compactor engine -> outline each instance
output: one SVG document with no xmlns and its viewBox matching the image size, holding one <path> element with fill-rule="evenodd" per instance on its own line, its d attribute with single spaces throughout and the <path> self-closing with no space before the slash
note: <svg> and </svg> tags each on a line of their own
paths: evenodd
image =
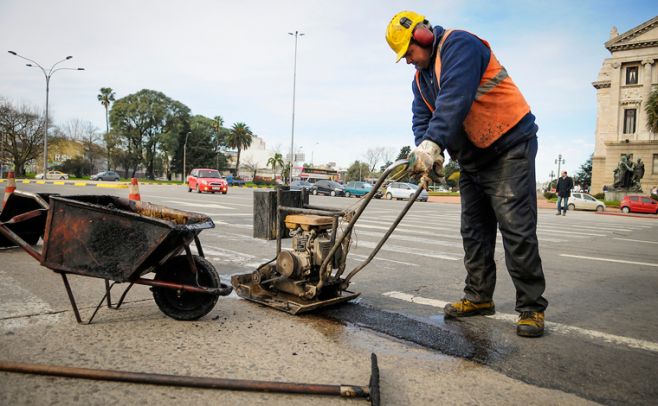
<svg viewBox="0 0 658 406">
<path fill-rule="evenodd" d="M 344 250 L 340 246 L 326 263 L 324 269 L 320 269 L 335 242 L 335 236 L 332 232 L 333 217 L 327 216 L 296 214 L 286 216 L 285 224 L 292 238 L 292 249 L 280 251 L 273 264 L 269 264 L 258 271 L 261 282 L 271 283 L 271 288 L 305 299 L 313 299 L 319 294 L 318 285 L 322 273 L 328 278 L 321 291 L 333 296 L 339 287 L 339 281 L 333 277 L 334 271 L 339 275 L 344 270 L 345 262 Z"/>
</svg>

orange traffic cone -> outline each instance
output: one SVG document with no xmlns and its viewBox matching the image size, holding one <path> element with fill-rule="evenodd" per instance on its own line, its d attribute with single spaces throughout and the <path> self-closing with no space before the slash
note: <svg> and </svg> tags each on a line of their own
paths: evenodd
<svg viewBox="0 0 658 406">
<path fill-rule="evenodd" d="M 141 195 L 140 197 L 138 182 L 136 178 L 131 178 L 131 182 L 129 186 L 129 194 L 128 199 L 134 201 L 141 201 Z"/>
<path fill-rule="evenodd" d="M 6 187 L 2 205 L 3 209 L 9 197 L 9 195 L 13 193 L 16 189 L 15 175 L 14 172 L 9 171 L 7 177 L 7 185 Z"/>
</svg>

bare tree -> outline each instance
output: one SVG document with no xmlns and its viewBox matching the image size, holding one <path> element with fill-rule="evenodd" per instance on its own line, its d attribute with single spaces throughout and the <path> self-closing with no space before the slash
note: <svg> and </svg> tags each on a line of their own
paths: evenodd
<svg viewBox="0 0 658 406">
<path fill-rule="evenodd" d="M 42 142 L 43 144 L 44 122 L 43 117 L 34 109 L 24 105 L 18 108 L 16 108 L 7 101 L 0 100 L 0 134 L 2 135 L 3 141 L 0 145 L 2 149 L 2 156 L 13 162 L 17 177 L 25 175 L 25 164 L 29 161 L 37 158 Z"/>
<path fill-rule="evenodd" d="M 102 136 L 99 132 L 98 128 L 94 126 L 92 122 L 75 119 L 66 122 L 61 129 L 63 134 L 70 140 L 74 140 L 80 142 L 83 148 L 83 154 L 88 163 L 90 173 L 94 173 L 95 161 L 103 155 L 103 149 L 101 145 Z"/>
<path fill-rule="evenodd" d="M 252 174 L 252 178 L 255 178 L 259 169 L 257 160 L 253 158 L 254 157 L 250 155 L 246 157 L 245 158 L 241 166 L 242 166 L 249 170 Z"/>
<path fill-rule="evenodd" d="M 374 172 L 377 165 L 383 158 L 385 153 L 385 147 L 376 147 L 378 148 L 368 149 L 366 152 L 365 156 L 369 166 L 370 172 Z"/>
</svg>

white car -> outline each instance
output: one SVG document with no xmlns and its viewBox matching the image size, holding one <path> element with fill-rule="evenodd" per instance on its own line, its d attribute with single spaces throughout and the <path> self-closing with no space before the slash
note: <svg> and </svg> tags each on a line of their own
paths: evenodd
<svg viewBox="0 0 658 406">
<path fill-rule="evenodd" d="M 572 193 L 568 201 L 568 210 L 593 210 L 601 212 L 605 210 L 606 206 L 602 201 L 596 199 L 592 196 L 586 193 Z"/>
<path fill-rule="evenodd" d="M 414 194 L 418 188 L 418 185 L 413 184 L 409 183 L 399 182 L 392 182 L 386 187 L 386 191 L 384 197 L 389 200 L 394 199 L 402 199 L 409 200 Z M 428 199 L 428 194 L 424 189 L 418 197 L 417 200 L 426 202 Z"/>
<path fill-rule="evenodd" d="M 59 171 L 48 171 L 47 179 L 55 179 L 64 180 L 69 179 L 69 175 Z M 43 173 L 40 173 L 35 176 L 36 179 L 44 179 Z"/>
</svg>

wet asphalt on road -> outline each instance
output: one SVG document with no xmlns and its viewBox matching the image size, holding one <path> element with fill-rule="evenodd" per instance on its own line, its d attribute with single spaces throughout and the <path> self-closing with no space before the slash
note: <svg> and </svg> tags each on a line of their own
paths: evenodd
<svg viewBox="0 0 658 406">
<path fill-rule="evenodd" d="M 552 210 L 540 210 L 538 235 L 547 283 L 546 297 L 549 301 L 547 335 L 540 339 L 524 339 L 516 336 L 514 330 L 514 288 L 505 269 L 502 242 L 497 243 L 498 284 L 495 298 L 497 314 L 491 317 L 479 317 L 462 320 L 443 320 L 442 304 L 460 298 L 464 275 L 459 227 L 459 205 L 417 202 L 372 263 L 353 279 L 351 289 L 363 293 L 355 303 L 321 311 L 320 315 L 363 327 L 443 353 L 472 360 L 510 377 L 539 387 L 556 389 L 604 404 L 648 404 L 658 399 L 658 339 L 658 312 L 653 311 L 658 304 L 658 220 L 599 215 L 593 213 L 571 212 L 566 216 L 554 216 Z M 142 199 L 184 210 L 201 212 L 213 218 L 217 228 L 201 233 L 206 255 L 226 281 L 232 274 L 250 272 L 275 254 L 275 242 L 252 239 L 252 190 L 232 188 L 227 196 L 187 193 L 184 187 L 142 185 Z M 348 263 L 348 271 L 364 260 L 402 208 L 404 201 L 373 201 L 356 227 L 354 242 Z M 18 185 L 22 190 L 68 194 L 106 193 L 126 196 L 127 190 L 43 185 Z M 311 203 L 323 206 L 347 207 L 359 203 L 356 199 L 311 196 Z"/>
</svg>

